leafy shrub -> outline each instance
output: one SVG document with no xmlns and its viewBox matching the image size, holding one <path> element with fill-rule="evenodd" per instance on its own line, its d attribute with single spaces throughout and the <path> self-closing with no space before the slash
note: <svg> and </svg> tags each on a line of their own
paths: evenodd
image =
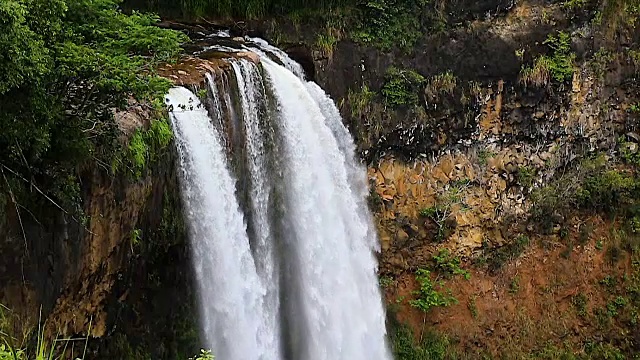
<svg viewBox="0 0 640 360">
<path fill-rule="evenodd" d="M 428 312 L 432 307 L 445 307 L 458 302 L 457 299 L 451 295 L 449 289 L 444 289 L 446 293 L 441 292 L 443 289 L 443 283 L 434 283 L 431 278 L 431 271 L 424 269 L 418 269 L 416 273 L 416 280 L 420 286 L 419 290 L 414 292 L 416 299 L 408 301 L 410 305 L 424 312 Z"/>
<path fill-rule="evenodd" d="M 368 0 L 359 5 L 362 9 L 362 19 L 356 31 L 352 32 L 352 37 L 355 41 L 365 44 L 375 46 L 384 51 L 388 51 L 394 48 L 399 48 L 408 54 L 419 38 L 426 33 L 436 33 L 442 31 L 446 25 L 446 20 L 441 10 L 437 5 L 437 1 L 429 0 Z"/>
<path fill-rule="evenodd" d="M 132 166 L 132 171 L 138 179 L 142 174 L 142 172 L 145 167 L 148 156 L 149 150 L 147 145 L 145 141 L 143 131 L 137 130 L 131 138 L 127 150 L 127 154 Z"/>
<path fill-rule="evenodd" d="M 616 211 L 623 211 L 636 204 L 640 196 L 640 187 L 635 178 L 631 175 L 614 170 L 610 170 L 599 174 L 595 174 L 586 178 L 584 183 L 578 191 L 577 195 L 580 205 L 587 208 L 611 212 Z"/>
<path fill-rule="evenodd" d="M 347 99 L 351 107 L 351 114 L 356 117 L 360 117 L 367 114 L 369 108 L 372 102 L 376 95 L 375 92 L 370 90 L 368 86 L 365 84 L 363 84 L 359 91 L 354 91 L 350 89 L 349 90 L 347 95 Z"/>
<path fill-rule="evenodd" d="M 496 271 L 500 269 L 507 261 L 512 260 L 520 256 L 524 251 L 530 243 L 529 237 L 521 234 L 517 236 L 515 240 L 497 249 L 491 250 L 490 248 L 484 251 L 490 251 L 494 252 L 489 256 L 489 269 L 492 271 Z"/>
<path fill-rule="evenodd" d="M 215 358 L 212 353 L 211 351 L 202 349 L 200 353 L 200 354 L 193 358 L 188 359 L 190 360 L 214 360 Z"/>
<path fill-rule="evenodd" d="M 572 297 L 572 303 L 573 305 L 576 309 L 578 315 L 582 318 L 586 318 L 588 314 L 587 310 L 587 306 L 588 300 L 585 294 L 581 293 Z"/>
<path fill-rule="evenodd" d="M 307 9 L 309 10 L 324 11 L 336 7 L 356 4 L 354 0 L 320 0 L 311 2 L 303 0 L 254 0 L 232 1 L 204 0 L 146 0 L 139 2 L 135 2 L 136 5 L 146 7 L 147 10 L 159 12 L 178 18 L 185 17 L 191 19 L 209 16 L 214 17 L 235 17 L 252 19 L 270 15 L 283 15 Z"/>
<path fill-rule="evenodd" d="M 553 53 L 550 64 L 550 71 L 552 76 L 556 81 L 561 82 L 572 79 L 574 68 L 575 55 L 571 50 L 571 38 L 568 33 L 560 31 L 557 36 L 549 35 L 543 43 L 547 45 L 552 49 Z"/>
<path fill-rule="evenodd" d="M 493 158 L 497 154 L 494 152 L 490 151 L 486 149 L 481 149 L 478 153 L 478 163 L 482 166 L 486 166 L 489 158 Z"/>
<path fill-rule="evenodd" d="M 517 178 L 519 184 L 526 188 L 531 188 L 534 184 L 535 177 L 536 175 L 536 171 L 534 168 L 527 166 L 518 167 Z"/>
<path fill-rule="evenodd" d="M 425 81 L 425 78 L 413 70 L 401 69 L 394 67 L 389 67 L 385 76 L 385 83 L 381 91 L 385 99 L 386 103 L 392 106 L 399 106 L 403 105 L 408 106 L 417 104 L 419 98 L 418 95 Z"/>
<path fill-rule="evenodd" d="M 140 178 L 149 161 L 155 161 L 163 150 L 169 145 L 173 137 L 173 134 L 169 125 L 166 120 L 157 120 L 152 122 L 149 129 L 145 131 L 137 129 L 129 140 L 128 146 L 126 150 L 126 158 L 128 161 L 128 167 L 135 178 Z M 117 171 L 117 167 L 113 170 Z"/>
<path fill-rule="evenodd" d="M 532 207 L 531 212 L 532 219 L 548 230 L 553 226 L 554 220 L 556 214 L 562 214 L 580 207 L 587 203 L 591 197 L 590 193 L 585 191 L 583 187 L 586 179 L 596 176 L 606 170 L 607 157 L 600 155 L 583 159 L 578 163 L 573 163 L 568 171 L 562 173 L 562 175 L 550 182 L 546 186 L 535 189 L 531 194 Z"/>
<path fill-rule="evenodd" d="M 0 126 L 4 129 L 0 134 L 0 164 L 13 171 L 6 176 L 27 179 L 47 194 L 56 194 L 52 200 L 59 202 L 76 202 L 77 194 L 68 194 L 65 190 L 77 188 L 67 184 L 67 179 L 77 179 L 77 171 L 89 162 L 111 163 L 114 155 L 119 150 L 118 131 L 114 118 L 114 109 L 124 109 L 131 96 L 143 102 L 158 102 L 171 85 L 169 81 L 154 75 L 152 69 L 157 63 L 175 58 L 181 52 L 180 43 L 188 39 L 180 32 L 161 29 L 154 24 L 160 20 L 156 16 L 134 12 L 127 14 L 120 11 L 117 0 L 74 1 L 66 0 L 0 1 L 0 47 L 10 55 L 0 59 L 3 70 L 0 76 Z"/>
<path fill-rule="evenodd" d="M 459 257 L 455 257 L 451 255 L 448 249 L 441 249 L 437 254 L 432 257 L 436 263 L 435 269 L 446 276 L 450 277 L 457 275 L 462 275 L 465 279 L 470 280 L 470 273 L 460 267 L 461 261 Z"/>
<path fill-rule="evenodd" d="M 515 276 L 510 283 L 509 288 L 509 293 L 513 295 L 514 295 L 518 293 L 520 289 L 520 278 L 517 276 Z"/>
<path fill-rule="evenodd" d="M 535 61 L 533 67 L 523 67 L 520 74 L 521 81 L 526 85 L 544 86 L 549 83 L 551 74 L 551 59 L 545 56 L 539 56 Z"/>
<path fill-rule="evenodd" d="M 423 334 L 419 343 L 414 339 L 413 333 L 408 326 L 400 325 L 396 325 L 392 331 L 390 338 L 392 345 L 395 358 L 401 360 L 436 360 L 455 359 L 457 351 L 451 342 L 447 337 L 428 330 Z"/>
<path fill-rule="evenodd" d="M 535 60 L 533 67 L 524 67 L 521 72 L 521 81 L 526 84 L 532 84 L 538 86 L 547 85 L 551 79 L 561 83 L 571 79 L 574 71 L 575 54 L 571 50 L 571 38 L 569 34 L 561 31 L 555 36 L 550 33 L 544 42 L 552 51 L 551 56 L 542 55 Z"/>
<path fill-rule="evenodd" d="M 381 276 L 379 279 L 379 284 L 381 288 L 387 288 L 392 285 L 394 281 L 393 278 L 392 278 L 388 276 Z"/>
</svg>

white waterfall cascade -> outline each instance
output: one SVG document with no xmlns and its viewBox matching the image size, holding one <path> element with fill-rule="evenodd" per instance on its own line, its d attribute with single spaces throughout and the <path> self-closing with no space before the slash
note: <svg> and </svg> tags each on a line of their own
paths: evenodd
<svg viewBox="0 0 640 360">
<path fill-rule="evenodd" d="M 243 216 L 235 196 L 234 182 L 228 170 L 222 147 L 208 114 L 195 95 L 185 88 L 172 88 L 167 97 L 168 105 L 173 108 L 171 118 L 177 144 L 181 171 L 181 187 L 186 219 L 192 243 L 192 255 L 200 296 L 201 321 L 205 340 L 221 359 L 278 359 L 278 348 L 273 345 L 274 331 L 263 328 L 265 286 L 259 277 L 251 254 Z"/>
<path fill-rule="evenodd" d="M 219 102 L 207 113 L 194 94 L 184 88 L 172 88 L 167 98 L 173 109 L 171 118 L 180 157 L 181 183 L 185 209 L 193 250 L 193 258 L 200 295 L 202 329 L 205 341 L 218 358 L 228 360 L 274 359 L 279 360 L 391 360 L 386 341 L 385 316 L 376 274 L 377 265 L 374 253 L 379 246 L 366 203 L 367 188 L 365 168 L 355 159 L 355 146 L 334 103 L 319 86 L 305 80 L 300 66 L 279 50 L 267 44 L 254 41 L 260 49 L 260 65 L 244 60 L 231 61 L 239 98 L 236 114 L 243 125 L 241 151 L 229 151 L 220 144 L 224 131 Z M 211 96 L 226 96 L 216 86 L 214 76 L 208 76 Z M 266 53 L 273 54 L 285 67 L 270 59 Z M 234 181 L 234 171 L 241 184 Z"/>
</svg>

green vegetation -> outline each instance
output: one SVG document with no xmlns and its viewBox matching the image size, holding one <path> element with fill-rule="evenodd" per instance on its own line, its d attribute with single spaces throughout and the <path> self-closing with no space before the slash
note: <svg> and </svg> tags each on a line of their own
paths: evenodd
<svg viewBox="0 0 640 360">
<path fill-rule="evenodd" d="M 427 208 L 424 208 L 419 211 L 420 216 L 429 218 L 435 222 L 438 227 L 438 231 L 435 239 L 438 243 L 446 239 L 448 235 L 449 225 L 448 227 L 447 221 L 451 214 L 451 209 L 450 205 L 442 204 L 443 205 L 438 205 Z"/>
<path fill-rule="evenodd" d="M 494 152 L 490 151 L 486 149 L 481 149 L 478 153 L 478 163 L 482 166 L 486 166 L 489 158 L 493 158 L 497 154 Z"/>
<path fill-rule="evenodd" d="M 517 294 L 520 290 L 520 278 L 517 276 L 515 276 L 512 280 L 509 285 L 509 293 L 513 295 Z"/>
<path fill-rule="evenodd" d="M 421 337 L 419 344 L 415 339 L 413 333 L 409 327 L 397 324 L 394 328 L 390 337 L 395 358 L 401 360 L 438 360 L 453 359 L 457 358 L 456 353 L 457 352 L 452 343 L 447 337 L 427 330 Z"/>
<path fill-rule="evenodd" d="M 158 17 L 135 12 L 129 16 L 119 11 L 117 0 L 76 1 L 58 0 L 10 0 L 0 3 L 0 47 L 10 55 L 0 58 L 3 70 L 0 76 L 0 109 L 0 126 L 4 129 L 0 134 L 0 167 L 7 179 L 0 187 L 0 192 L 13 193 L 20 204 L 27 203 L 28 193 L 20 191 L 21 187 L 37 188 L 51 200 L 67 208 L 76 208 L 79 198 L 78 169 L 90 163 L 111 164 L 120 147 L 113 109 L 124 109 L 131 97 L 154 104 L 158 110 L 163 106 L 162 96 L 168 89 L 170 82 L 153 74 L 153 67 L 160 62 L 172 59 L 180 52 L 180 43 L 187 38 L 180 33 L 155 27 Z"/>
<path fill-rule="evenodd" d="M 563 8 L 567 9 L 568 10 L 576 10 L 581 9 L 587 5 L 588 1 L 589 0 L 567 0 L 562 3 Z"/>
<path fill-rule="evenodd" d="M 214 360 L 215 358 L 210 350 L 201 350 L 200 354 L 193 358 L 188 359 L 191 360 Z"/>
<path fill-rule="evenodd" d="M 394 107 L 401 106 L 412 106 L 417 104 L 419 99 L 419 95 L 426 79 L 423 76 L 412 70 L 406 69 L 401 69 L 394 67 L 390 67 L 387 71 L 385 77 L 385 83 L 382 88 L 381 92 L 387 104 Z"/>
<path fill-rule="evenodd" d="M 517 236 L 514 240 L 503 246 L 498 248 L 484 248 L 484 254 L 481 260 L 482 263 L 488 263 L 489 269 L 492 271 L 496 271 L 502 268 L 504 264 L 511 260 L 518 258 L 526 249 L 530 245 L 530 240 L 528 236 L 522 234 Z"/>
<path fill-rule="evenodd" d="M 541 86 L 546 85 L 553 80 L 560 83 L 570 80 L 572 78 L 575 66 L 575 55 L 571 50 L 571 39 L 570 34 L 560 31 L 556 35 L 550 34 L 544 42 L 552 51 L 551 56 L 542 55 L 537 58 L 532 67 L 523 67 L 520 74 L 521 80 L 525 85 L 530 85 Z"/>
<path fill-rule="evenodd" d="M 136 229 L 131 232 L 130 239 L 130 244 L 132 251 L 140 245 L 142 238 L 142 230 L 138 229 Z"/>
<path fill-rule="evenodd" d="M 629 49 L 628 52 L 628 56 L 631 62 L 633 63 L 637 70 L 640 70 L 640 51 L 638 50 Z"/>
<path fill-rule="evenodd" d="M 319 34 L 314 45 L 318 49 L 324 54 L 329 57 L 331 57 L 334 49 L 338 41 L 338 38 L 334 36 L 330 33 L 326 34 Z"/>
<path fill-rule="evenodd" d="M 605 29 L 605 38 L 614 38 L 619 35 L 620 30 L 625 27 L 634 29 L 640 16 L 640 0 L 612 0 L 604 2 L 602 9 L 602 24 Z"/>
<path fill-rule="evenodd" d="M 388 276 L 383 276 L 379 278 L 379 283 L 381 288 L 386 288 L 392 285 L 394 281 L 393 278 L 392 278 Z"/>
<path fill-rule="evenodd" d="M 220 1 L 212 0 L 153 0 L 133 1 L 125 1 L 130 5 L 143 6 L 147 10 L 169 15 L 193 19 L 201 17 L 239 17 L 251 19 L 271 15 L 280 15 L 292 13 L 302 10 L 325 10 L 341 6 L 355 5 L 357 3 L 352 0 L 320 0 L 311 2 L 303 0 L 248 0 L 238 1 L 224 0 Z"/>
<path fill-rule="evenodd" d="M 352 33 L 352 37 L 355 41 L 374 46 L 386 51 L 397 48 L 409 53 L 419 38 L 427 34 L 437 33 L 445 29 L 446 23 L 442 1 L 436 0 L 368 0 L 361 3 L 362 11 L 361 20 L 357 30 Z"/>
<path fill-rule="evenodd" d="M 368 86 L 365 84 L 357 91 L 349 90 L 347 95 L 347 99 L 351 107 L 351 114 L 356 117 L 361 117 L 368 113 L 372 102 L 376 95 L 375 92 L 370 90 Z"/>
<path fill-rule="evenodd" d="M 208 92 L 209 91 L 205 88 L 202 88 L 198 90 L 196 94 L 198 98 L 202 101 L 206 99 Z"/>
<path fill-rule="evenodd" d="M 71 339 L 63 339 L 57 338 L 50 341 L 45 337 L 46 329 L 46 324 L 39 323 L 37 331 L 33 336 L 25 335 L 24 339 L 18 339 L 13 336 L 7 326 L 7 320 L 6 313 L 11 311 L 0 303 L 0 345 L 0 360 L 66 360 L 75 355 L 75 360 L 84 360 L 86 356 L 89 338 L 88 335 L 83 338 Z M 81 347 L 74 353 L 75 346 L 69 344 L 76 341 L 81 341 Z M 27 348 L 27 340 L 30 336 L 34 342 L 29 343 L 29 348 Z M 90 320 L 89 325 L 88 333 L 92 332 L 91 331 L 92 324 Z M 81 350 L 81 356 L 78 356 L 78 350 Z M 15 342 L 21 342 L 19 345 Z M 66 356 L 69 353 L 73 353 Z"/>
<path fill-rule="evenodd" d="M 628 209 L 632 209 L 636 206 L 638 201 L 637 196 L 640 189 L 640 184 L 635 177 L 630 174 L 613 170 L 605 170 L 605 171 L 588 176 L 578 190 L 577 194 L 578 204 L 583 207 L 608 212 L 618 212 L 623 213 Z"/>
<path fill-rule="evenodd" d="M 445 307 L 457 303 L 457 299 L 451 295 L 451 291 L 445 287 L 443 281 L 432 280 L 432 271 L 422 268 L 417 270 L 416 275 L 416 280 L 420 286 L 419 290 L 414 291 L 415 299 L 408 301 L 411 306 L 426 312 L 435 307 Z M 468 281 L 471 277 L 469 272 L 461 268 L 461 261 L 459 257 L 455 257 L 451 255 L 448 249 L 441 249 L 437 254 L 433 255 L 434 267 L 432 269 L 445 278 L 451 278 L 460 274 Z"/>
<path fill-rule="evenodd" d="M 408 301 L 410 305 L 424 312 L 427 312 L 434 307 L 445 307 L 458 302 L 457 299 L 451 295 L 450 290 L 444 288 L 443 282 L 434 282 L 431 278 L 431 271 L 424 269 L 418 269 L 416 273 L 416 280 L 420 286 L 419 290 L 415 291 L 414 294 L 416 299 Z"/>
<path fill-rule="evenodd" d="M 136 179 L 141 177 L 144 170 L 149 162 L 157 160 L 161 153 L 170 143 L 173 137 L 173 134 L 166 120 L 157 120 L 152 122 L 150 127 L 147 131 L 140 130 L 136 130 L 129 140 L 129 144 L 125 151 L 126 166 Z M 112 170 L 114 173 L 118 171 L 119 158 L 116 158 L 112 166 Z"/>
<path fill-rule="evenodd" d="M 544 187 L 533 190 L 531 198 L 533 202 L 532 217 L 540 223 L 545 229 L 549 229 L 555 221 L 553 214 L 563 214 L 576 209 L 587 209 L 601 211 L 611 214 L 620 214 L 631 215 L 635 212 L 634 208 L 640 199 L 638 195 L 639 184 L 635 176 L 630 172 L 612 169 L 608 169 L 607 158 L 603 155 L 587 157 L 578 163 L 571 164 L 570 169 Z M 634 157 L 628 160 L 633 161 Z"/>
<path fill-rule="evenodd" d="M 441 249 L 437 254 L 433 256 L 434 261 L 436 262 L 435 269 L 446 277 L 452 277 L 456 275 L 461 275 L 467 280 L 469 280 L 471 276 L 469 272 L 465 270 L 460 267 L 461 261 L 459 257 L 455 257 L 451 255 L 449 249 Z"/>
<path fill-rule="evenodd" d="M 427 98 L 433 101 L 437 100 L 441 94 L 445 94 L 452 95 L 456 87 L 458 81 L 455 75 L 451 71 L 447 71 L 447 72 L 433 76 L 429 81 L 425 88 L 425 94 Z"/>
<path fill-rule="evenodd" d="M 582 318 L 586 318 L 588 313 L 587 312 L 587 308 L 588 300 L 585 294 L 581 293 L 572 297 L 572 303 L 575 308 L 578 315 Z"/>
<path fill-rule="evenodd" d="M 589 66 L 593 73 L 599 78 L 603 78 L 609 64 L 614 60 L 615 56 L 613 53 L 605 48 L 600 48 L 593 56 L 589 62 Z"/>
<path fill-rule="evenodd" d="M 527 166 L 523 166 L 518 168 L 517 176 L 517 180 L 519 184 L 526 188 L 531 188 L 534 184 L 535 179 L 536 175 L 536 171 L 534 168 Z"/>
<path fill-rule="evenodd" d="M 475 295 L 470 297 L 467 304 L 467 308 L 468 308 L 473 318 L 476 319 L 478 316 L 478 309 L 476 303 L 476 297 Z"/>
</svg>

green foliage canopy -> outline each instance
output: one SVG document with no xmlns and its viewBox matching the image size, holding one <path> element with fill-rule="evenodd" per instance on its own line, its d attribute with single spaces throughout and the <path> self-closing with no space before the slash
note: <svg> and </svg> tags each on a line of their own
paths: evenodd
<svg viewBox="0 0 640 360">
<path fill-rule="evenodd" d="M 312 9 L 325 9 L 347 5 L 353 5 L 357 2 L 353 0 L 243 0 L 235 0 L 126 0 L 125 5 L 129 8 L 139 9 L 143 8 L 169 16 L 174 19 L 181 16 L 187 18 L 209 17 L 214 16 L 251 18 L 255 18 L 267 15 L 286 14 L 294 11 Z"/>
<path fill-rule="evenodd" d="M 3 70 L 0 74 L 0 167 L 6 176 L 27 180 L 55 193 L 65 193 L 64 188 L 75 179 L 79 167 L 92 158 L 108 162 L 118 145 L 116 140 L 117 128 L 113 118 L 114 110 L 124 108 L 130 98 L 159 103 L 161 95 L 168 91 L 169 82 L 153 74 L 153 65 L 177 56 L 186 37 L 180 33 L 155 27 L 156 16 L 134 12 L 131 16 L 120 12 L 118 0 L 3 0 L 0 4 L 0 61 Z M 10 178 L 2 183 L 3 193 L 8 191 Z"/>
</svg>

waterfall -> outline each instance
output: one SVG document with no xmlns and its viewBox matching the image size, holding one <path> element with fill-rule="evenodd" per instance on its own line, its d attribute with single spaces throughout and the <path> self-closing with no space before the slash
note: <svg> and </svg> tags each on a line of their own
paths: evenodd
<svg viewBox="0 0 640 360">
<path fill-rule="evenodd" d="M 172 88 L 167 96 L 168 104 L 172 109 L 171 116 L 179 157 L 181 173 L 181 187 L 188 228 L 191 239 L 195 272 L 199 288 L 203 334 L 208 345 L 215 349 L 220 359 L 277 359 L 278 349 L 273 347 L 274 332 L 263 328 L 263 299 L 266 292 L 265 286 L 259 277 L 251 254 L 243 216 L 236 199 L 234 182 L 228 170 L 217 132 L 211 124 L 208 114 L 195 95 L 185 88 Z"/>
<path fill-rule="evenodd" d="M 193 250 L 193 259 L 199 290 L 203 338 L 218 358 L 228 360 L 272 359 L 277 360 L 391 360 L 386 342 L 385 317 L 376 275 L 377 264 L 374 253 L 378 243 L 366 202 L 366 171 L 355 158 L 355 146 L 334 103 L 319 86 L 305 80 L 300 66 L 278 49 L 254 40 L 260 64 L 244 60 L 230 60 L 233 75 L 221 82 L 212 74 L 207 76 L 211 108 L 207 111 L 192 92 L 184 88 L 173 88 L 167 97 L 180 160 L 182 196 Z M 220 98 L 229 106 L 240 123 L 232 129 L 226 129 Z M 225 137 L 233 137 L 235 145 L 226 147 Z"/>
</svg>

